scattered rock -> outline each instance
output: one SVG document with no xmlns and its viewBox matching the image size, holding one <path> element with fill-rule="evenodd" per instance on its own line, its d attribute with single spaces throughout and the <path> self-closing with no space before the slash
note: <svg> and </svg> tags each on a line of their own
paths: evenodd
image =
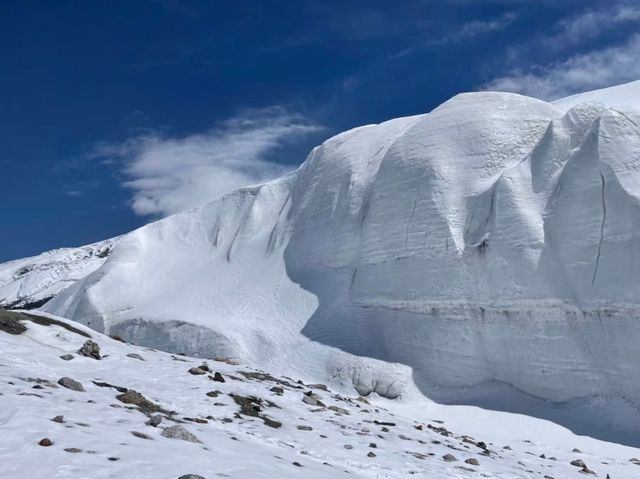
<svg viewBox="0 0 640 479">
<path fill-rule="evenodd" d="M 50 420 L 57 423 L 64 423 L 64 416 L 62 415 L 57 415 Z"/>
<path fill-rule="evenodd" d="M 162 421 L 163 417 L 159 415 L 153 415 L 149 420 L 145 422 L 145 424 L 153 427 L 157 427 Z"/>
<path fill-rule="evenodd" d="M 331 410 L 339 414 L 349 415 L 349 411 L 345 409 L 334 405 L 330 405 L 327 409 Z"/>
<path fill-rule="evenodd" d="M 321 397 L 311 391 L 308 391 L 303 394 L 302 401 L 307 404 L 313 406 L 318 406 L 325 407 L 325 405 L 320 401 Z"/>
<path fill-rule="evenodd" d="M 205 479 L 204 477 L 196 474 L 186 474 L 181 476 L 177 479 Z"/>
<path fill-rule="evenodd" d="M 100 360 L 101 358 L 99 345 L 95 342 L 89 339 L 85 341 L 85 342 L 82 346 L 77 352 L 79 355 L 96 359 L 96 360 Z"/>
<path fill-rule="evenodd" d="M 210 391 L 205 394 L 209 397 L 214 397 L 214 398 L 219 396 L 222 392 L 218 390 L 214 390 L 216 391 Z"/>
<path fill-rule="evenodd" d="M 74 359 L 74 355 L 70 354 L 65 354 L 60 356 L 60 359 L 67 361 Z"/>
<path fill-rule="evenodd" d="M 0 330 L 9 334 L 16 335 L 22 334 L 27 331 L 26 327 L 21 321 L 23 315 L 16 313 L 7 311 L 0 307 Z"/>
<path fill-rule="evenodd" d="M 113 461 L 117 461 L 120 459 L 116 457 L 108 457 L 107 459 L 110 461 L 115 462 Z"/>
<path fill-rule="evenodd" d="M 303 467 L 299 462 L 295 461 L 292 464 L 295 466 L 299 467 Z"/>
<path fill-rule="evenodd" d="M 48 438 L 42 438 L 38 443 L 39 445 L 44 447 L 48 447 L 53 445 L 53 442 Z"/>
<path fill-rule="evenodd" d="M 224 383 L 225 381 L 225 380 L 221 373 L 216 371 L 212 377 L 210 375 L 210 379 L 211 379 L 214 381 Z"/>
<path fill-rule="evenodd" d="M 453 462 L 457 460 L 452 454 L 446 454 L 442 456 L 442 459 L 446 462 Z"/>
<path fill-rule="evenodd" d="M 166 412 L 159 406 L 150 401 L 146 398 L 140 393 L 134 390 L 130 389 L 124 393 L 117 396 L 116 395 L 116 399 L 126 404 L 132 404 L 138 406 L 144 413 L 148 414 L 156 412 Z"/>
<path fill-rule="evenodd" d="M 582 453 L 582 451 L 580 449 L 576 448 L 575 448 L 571 451 L 574 453 Z"/>
<path fill-rule="evenodd" d="M 371 451 L 369 453 L 368 451 L 367 457 L 374 458 L 372 457 L 376 457 L 376 454 Z"/>
<path fill-rule="evenodd" d="M 144 358 L 140 355 L 136 353 L 128 353 L 126 356 L 130 358 L 138 359 L 139 360 L 144 361 Z"/>
<path fill-rule="evenodd" d="M 272 419 L 262 414 L 261 415 L 263 400 L 254 396 L 244 396 L 233 394 L 229 395 L 233 398 L 235 403 L 240 406 L 240 414 L 253 417 L 257 417 L 263 420 L 264 424 L 270 427 L 277 428 L 282 426 L 281 422 Z M 266 401 L 269 406 L 276 406 L 274 403 Z"/>
<path fill-rule="evenodd" d="M 576 459 L 572 461 L 571 460 L 570 464 L 576 467 L 584 468 L 586 465 L 584 461 L 580 459 Z"/>
<path fill-rule="evenodd" d="M 377 448 L 377 445 L 374 443 L 370 443 L 369 446 L 371 448 Z"/>
<path fill-rule="evenodd" d="M 310 426 L 302 425 L 298 425 L 297 428 L 298 430 L 305 431 L 310 431 L 314 429 Z"/>
<path fill-rule="evenodd" d="M 82 451 L 82 449 L 77 448 L 73 447 L 71 448 L 65 448 L 64 451 L 70 453 L 81 453 Z"/>
<path fill-rule="evenodd" d="M 384 426 L 396 426 L 396 424 L 397 423 L 374 420 L 374 424 Z"/>
<path fill-rule="evenodd" d="M 309 384 L 308 387 L 313 389 L 317 389 L 325 391 L 328 391 L 328 387 L 326 385 L 322 384 Z"/>
<path fill-rule="evenodd" d="M 473 458 L 469 458 L 464 461 L 467 464 L 478 466 L 479 465 L 479 461 L 477 459 Z"/>
<path fill-rule="evenodd" d="M 71 378 L 67 377 L 63 377 L 58 380 L 58 384 L 66 388 L 76 391 L 80 392 L 84 392 L 85 390 L 82 384 L 82 383 L 79 382 Z"/>
<path fill-rule="evenodd" d="M 284 389 L 281 387 L 275 386 L 271 388 L 268 390 L 276 394 L 281 395 L 284 393 Z"/>
<path fill-rule="evenodd" d="M 136 437 L 143 439 L 152 440 L 152 437 L 147 434 L 141 432 L 135 431 L 131 431 L 132 435 L 133 435 Z"/>
<path fill-rule="evenodd" d="M 207 373 L 202 369 L 198 367 L 193 367 L 189 369 L 188 372 L 193 375 L 203 375 Z"/>
<path fill-rule="evenodd" d="M 164 429 L 161 434 L 163 437 L 182 440 L 194 443 L 203 443 L 194 434 L 190 432 L 180 425 L 175 425 Z"/>
</svg>

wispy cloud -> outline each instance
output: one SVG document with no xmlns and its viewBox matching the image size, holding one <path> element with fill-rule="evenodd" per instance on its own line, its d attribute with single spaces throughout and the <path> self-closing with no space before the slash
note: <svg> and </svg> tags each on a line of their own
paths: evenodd
<svg viewBox="0 0 640 479">
<path fill-rule="evenodd" d="M 245 111 L 240 115 L 219 124 L 207 132 L 178 137 L 166 135 L 156 131 L 151 131 L 129 139 L 121 144 L 100 144 L 94 154 L 105 161 L 115 162 L 121 169 L 126 179 L 122 185 L 132 191 L 131 207 L 136 214 L 145 215 L 164 216 L 203 204 L 237 188 L 276 177 L 286 171 L 288 167 L 269 159 L 277 149 L 311 133 L 319 131 L 320 127 L 302 116 L 290 113 L 279 107 Z"/>
<path fill-rule="evenodd" d="M 507 91 L 520 93 L 548 100 L 560 98 L 572 94 L 636 80 L 640 78 L 640 34 L 635 34 L 624 44 L 575 55 L 565 60 L 524 72 L 516 70 L 508 75 L 494 79 L 483 87 L 488 90 Z"/>
<path fill-rule="evenodd" d="M 517 14 L 512 12 L 508 12 L 496 18 L 485 20 L 474 20 L 463 24 L 448 34 L 440 37 L 425 40 L 389 56 L 389 59 L 398 59 L 414 52 L 425 48 L 462 42 L 479 36 L 503 30 L 517 20 Z"/>
<path fill-rule="evenodd" d="M 545 39 L 545 45 L 552 47 L 568 47 L 578 45 L 582 42 L 599 37 L 603 33 L 619 26 L 622 24 L 640 21 L 640 6 L 626 3 L 616 4 L 618 5 L 611 4 L 605 9 L 595 9 L 583 11 L 579 14 L 560 21 L 556 26 L 556 34 Z"/>
</svg>

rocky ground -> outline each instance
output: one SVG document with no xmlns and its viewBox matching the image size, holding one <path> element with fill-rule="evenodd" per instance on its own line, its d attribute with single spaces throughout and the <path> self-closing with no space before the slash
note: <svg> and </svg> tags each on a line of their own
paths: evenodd
<svg viewBox="0 0 640 479">
<path fill-rule="evenodd" d="M 547 446 L 539 440 L 493 442 L 454 429 L 440 418 L 411 418 L 402 413 L 402 404 L 375 397 L 365 398 L 287 377 L 278 377 L 221 359 L 205 361 L 126 344 L 66 320 L 0 310 L 0 478 L 196 478 L 353 477 L 390 478 L 412 475 L 431 478 L 534 478 L 609 477 L 613 479 L 640 477 L 640 460 L 634 459 L 631 447 L 606 448 L 606 452 Z"/>
</svg>

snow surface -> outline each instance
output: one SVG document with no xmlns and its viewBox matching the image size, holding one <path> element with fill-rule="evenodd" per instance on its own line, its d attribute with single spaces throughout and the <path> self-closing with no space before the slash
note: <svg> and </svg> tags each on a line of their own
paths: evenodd
<svg viewBox="0 0 640 479">
<path fill-rule="evenodd" d="M 580 433 L 638 445 L 640 338 L 640 158 L 639 111 L 581 102 L 569 109 L 516 94 L 484 92 L 458 95 L 429 113 L 358 128 L 333 137 L 312 151 L 299 170 L 274 182 L 238 190 L 210 204 L 152 223 L 119 238 L 104 263 L 68 286 L 44 306 L 45 310 L 141 345 L 202 357 L 233 358 L 271 371 L 392 398 L 420 401 L 421 394 L 443 403 L 470 404 L 549 418 Z M 11 281 L 3 286 L 2 295 L 13 288 Z"/>
<path fill-rule="evenodd" d="M 578 94 L 565 98 L 554 101 L 553 104 L 562 110 L 567 111 L 577 105 L 583 103 L 595 102 L 607 107 L 613 107 L 611 108 L 621 107 L 625 108 L 630 107 L 640 110 L 640 79 L 629 83 Z"/>
<path fill-rule="evenodd" d="M 551 477 L 560 478 L 585 477 L 570 461 L 581 458 L 598 476 L 619 479 L 638 477 L 640 466 L 628 460 L 640 456 L 640 450 L 577 436 L 549 422 L 506 413 L 482 411 L 472 407 L 443 406 L 427 402 L 388 401 L 374 395 L 367 401 L 347 390 L 326 390 L 288 378 L 244 376 L 258 372 L 246 366 L 208 360 L 211 374 L 190 375 L 188 369 L 202 365 L 202 359 L 174 355 L 118 342 L 73 322 L 45 315 L 90 334 L 101 349 L 101 361 L 75 354 L 87 338 L 56 325 L 46 326 L 24 321 L 28 331 L 18 336 L 0 331 L 0 404 L 0 477 L 8 479 L 107 478 L 135 477 L 142 479 L 175 478 L 188 473 L 211 477 L 271 479 L 277 477 L 335 478 L 347 477 L 366 478 L 426 477 L 437 479 L 480 477 L 515 479 Z M 266 426 L 261 419 L 242 414 L 230 394 L 263 399 L 262 413 L 282 424 L 278 429 Z M 134 389 L 170 413 L 145 414 L 135 406 L 121 402 L 115 387 Z M 161 436 L 164 429 L 179 424 L 200 439 L 201 444 Z M 57 386 L 60 377 L 70 377 L 83 383 L 84 393 Z M 312 406 L 302 402 L 304 392 L 316 393 L 325 406 Z M 156 427 L 145 424 L 151 414 L 163 417 Z M 210 380 L 215 370 L 223 375 L 224 383 Z M 37 444 L 45 436 L 54 443 L 47 448 Z M 444 462 L 443 455 L 452 454 L 457 461 Z M 63 353 L 75 356 L 69 362 L 59 358 Z M 464 464 L 464 460 L 476 458 L 479 465 Z M 275 386 L 282 388 L 282 395 L 270 390 Z M 62 423 L 50 420 L 62 414 Z M 486 454 L 477 441 L 486 442 Z M 216 398 L 206 395 L 211 391 L 218 391 Z"/>
</svg>

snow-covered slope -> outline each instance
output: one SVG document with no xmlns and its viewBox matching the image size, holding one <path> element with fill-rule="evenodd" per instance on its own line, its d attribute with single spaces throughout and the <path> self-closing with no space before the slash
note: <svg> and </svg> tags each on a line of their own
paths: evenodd
<svg viewBox="0 0 640 479">
<path fill-rule="evenodd" d="M 0 265 L 0 306 L 15 308 L 30 309 L 39 307 L 73 283 L 85 277 L 100 267 L 104 262 L 117 240 L 113 239 L 78 248 L 67 248 L 50 251 L 38 256 L 12 261 Z"/>
<path fill-rule="evenodd" d="M 620 107 L 625 108 L 631 107 L 636 109 L 640 109 L 640 79 L 629 83 L 578 94 L 558 100 L 552 103 L 562 110 L 567 111 L 577 105 L 583 103 L 590 103 L 588 102 L 598 103 L 604 106 L 614 108 Z"/>
<path fill-rule="evenodd" d="M 374 397 L 365 400 L 352 393 L 277 376 L 240 365 L 209 361 L 203 371 L 201 359 L 174 355 L 118 342 L 73 322 L 49 316 L 21 316 L 0 311 L 0 405 L 0 476 L 4 479 L 102 478 L 177 479 L 191 473 L 206 478 L 375 478 L 424 477 L 439 479 L 479 477 L 523 479 L 584 477 L 581 467 L 570 463 L 580 460 L 601 478 L 632 479 L 640 470 L 640 450 L 573 435 L 557 425 L 517 415 L 485 412 L 471 407 L 442 406 L 423 400 L 413 404 L 398 402 L 397 412 L 386 409 L 390 402 Z M 76 353 L 87 339 L 88 334 L 101 350 L 99 360 Z M 69 386 L 78 381 L 82 392 L 62 386 L 60 379 Z"/>
<path fill-rule="evenodd" d="M 234 192 L 211 204 L 148 225 L 120 238 L 103 265 L 61 292 L 43 307 L 48 311 L 139 344 L 206 357 L 231 357 L 278 372 L 354 387 L 363 395 L 373 391 L 388 397 L 411 394 L 414 384 L 425 395 L 443 402 L 469 403 L 551 417 L 581 432 L 633 441 L 638 431 L 640 383 L 635 374 L 640 364 L 640 144 L 638 111 L 581 103 L 565 112 L 552 104 L 513 94 L 487 92 L 458 95 L 430 113 L 350 130 L 314 149 L 300 169 L 280 180 Z M 586 409 L 600 414 L 571 414 Z"/>
</svg>

